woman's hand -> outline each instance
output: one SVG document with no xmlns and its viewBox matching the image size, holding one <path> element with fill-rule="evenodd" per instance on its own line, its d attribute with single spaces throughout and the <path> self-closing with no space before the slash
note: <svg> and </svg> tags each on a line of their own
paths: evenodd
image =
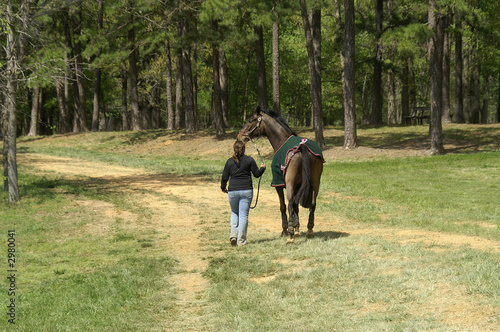
<svg viewBox="0 0 500 332">
<path fill-rule="evenodd" d="M 227 193 L 228 192 L 227 189 L 221 189 L 223 193 Z"/>
<path fill-rule="evenodd" d="M 263 162 L 260 167 L 265 169 L 266 167 L 266 166 Z"/>
</svg>

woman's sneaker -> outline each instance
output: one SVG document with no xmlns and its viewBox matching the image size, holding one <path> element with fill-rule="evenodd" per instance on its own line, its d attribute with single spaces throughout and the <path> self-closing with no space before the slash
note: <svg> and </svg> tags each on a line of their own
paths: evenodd
<svg viewBox="0 0 500 332">
<path fill-rule="evenodd" d="M 237 238 L 233 237 L 231 239 L 230 237 L 230 242 L 232 246 L 236 246 L 237 242 Z"/>
</svg>

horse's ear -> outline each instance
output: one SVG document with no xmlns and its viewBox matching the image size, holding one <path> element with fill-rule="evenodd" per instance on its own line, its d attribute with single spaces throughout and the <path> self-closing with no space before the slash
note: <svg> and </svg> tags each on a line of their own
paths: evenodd
<svg viewBox="0 0 500 332">
<path fill-rule="evenodd" d="M 255 109 L 254 113 L 260 116 L 261 114 L 262 116 L 262 108 L 261 110 L 260 105 L 257 105 L 256 109 Z"/>
</svg>

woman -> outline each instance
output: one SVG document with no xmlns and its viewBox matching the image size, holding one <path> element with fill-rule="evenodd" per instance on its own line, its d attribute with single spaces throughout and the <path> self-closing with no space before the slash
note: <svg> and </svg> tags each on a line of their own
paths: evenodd
<svg viewBox="0 0 500 332">
<path fill-rule="evenodd" d="M 253 196 L 252 174 L 256 177 L 260 177 L 264 172 L 266 167 L 263 163 L 259 169 L 255 161 L 252 157 L 244 155 L 245 151 L 245 144 L 240 141 L 236 141 L 233 146 L 234 152 L 233 156 L 227 160 L 222 174 L 221 187 L 222 191 L 228 194 L 229 202 L 231 209 L 231 226 L 230 241 L 231 245 L 246 245 L 246 239 L 248 220 L 248 215 Z M 229 179 L 229 186 L 226 190 L 226 185 Z"/>
</svg>

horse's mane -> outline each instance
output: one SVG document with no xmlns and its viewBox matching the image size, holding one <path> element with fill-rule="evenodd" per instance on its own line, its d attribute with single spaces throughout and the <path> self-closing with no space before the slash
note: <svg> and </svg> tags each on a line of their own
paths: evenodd
<svg viewBox="0 0 500 332">
<path fill-rule="evenodd" d="M 275 120 L 283 127 L 292 135 L 297 136 L 295 132 L 290 128 L 285 119 L 283 119 L 279 113 L 273 110 L 267 109 L 265 109 L 262 111 L 271 117 Z"/>
</svg>

